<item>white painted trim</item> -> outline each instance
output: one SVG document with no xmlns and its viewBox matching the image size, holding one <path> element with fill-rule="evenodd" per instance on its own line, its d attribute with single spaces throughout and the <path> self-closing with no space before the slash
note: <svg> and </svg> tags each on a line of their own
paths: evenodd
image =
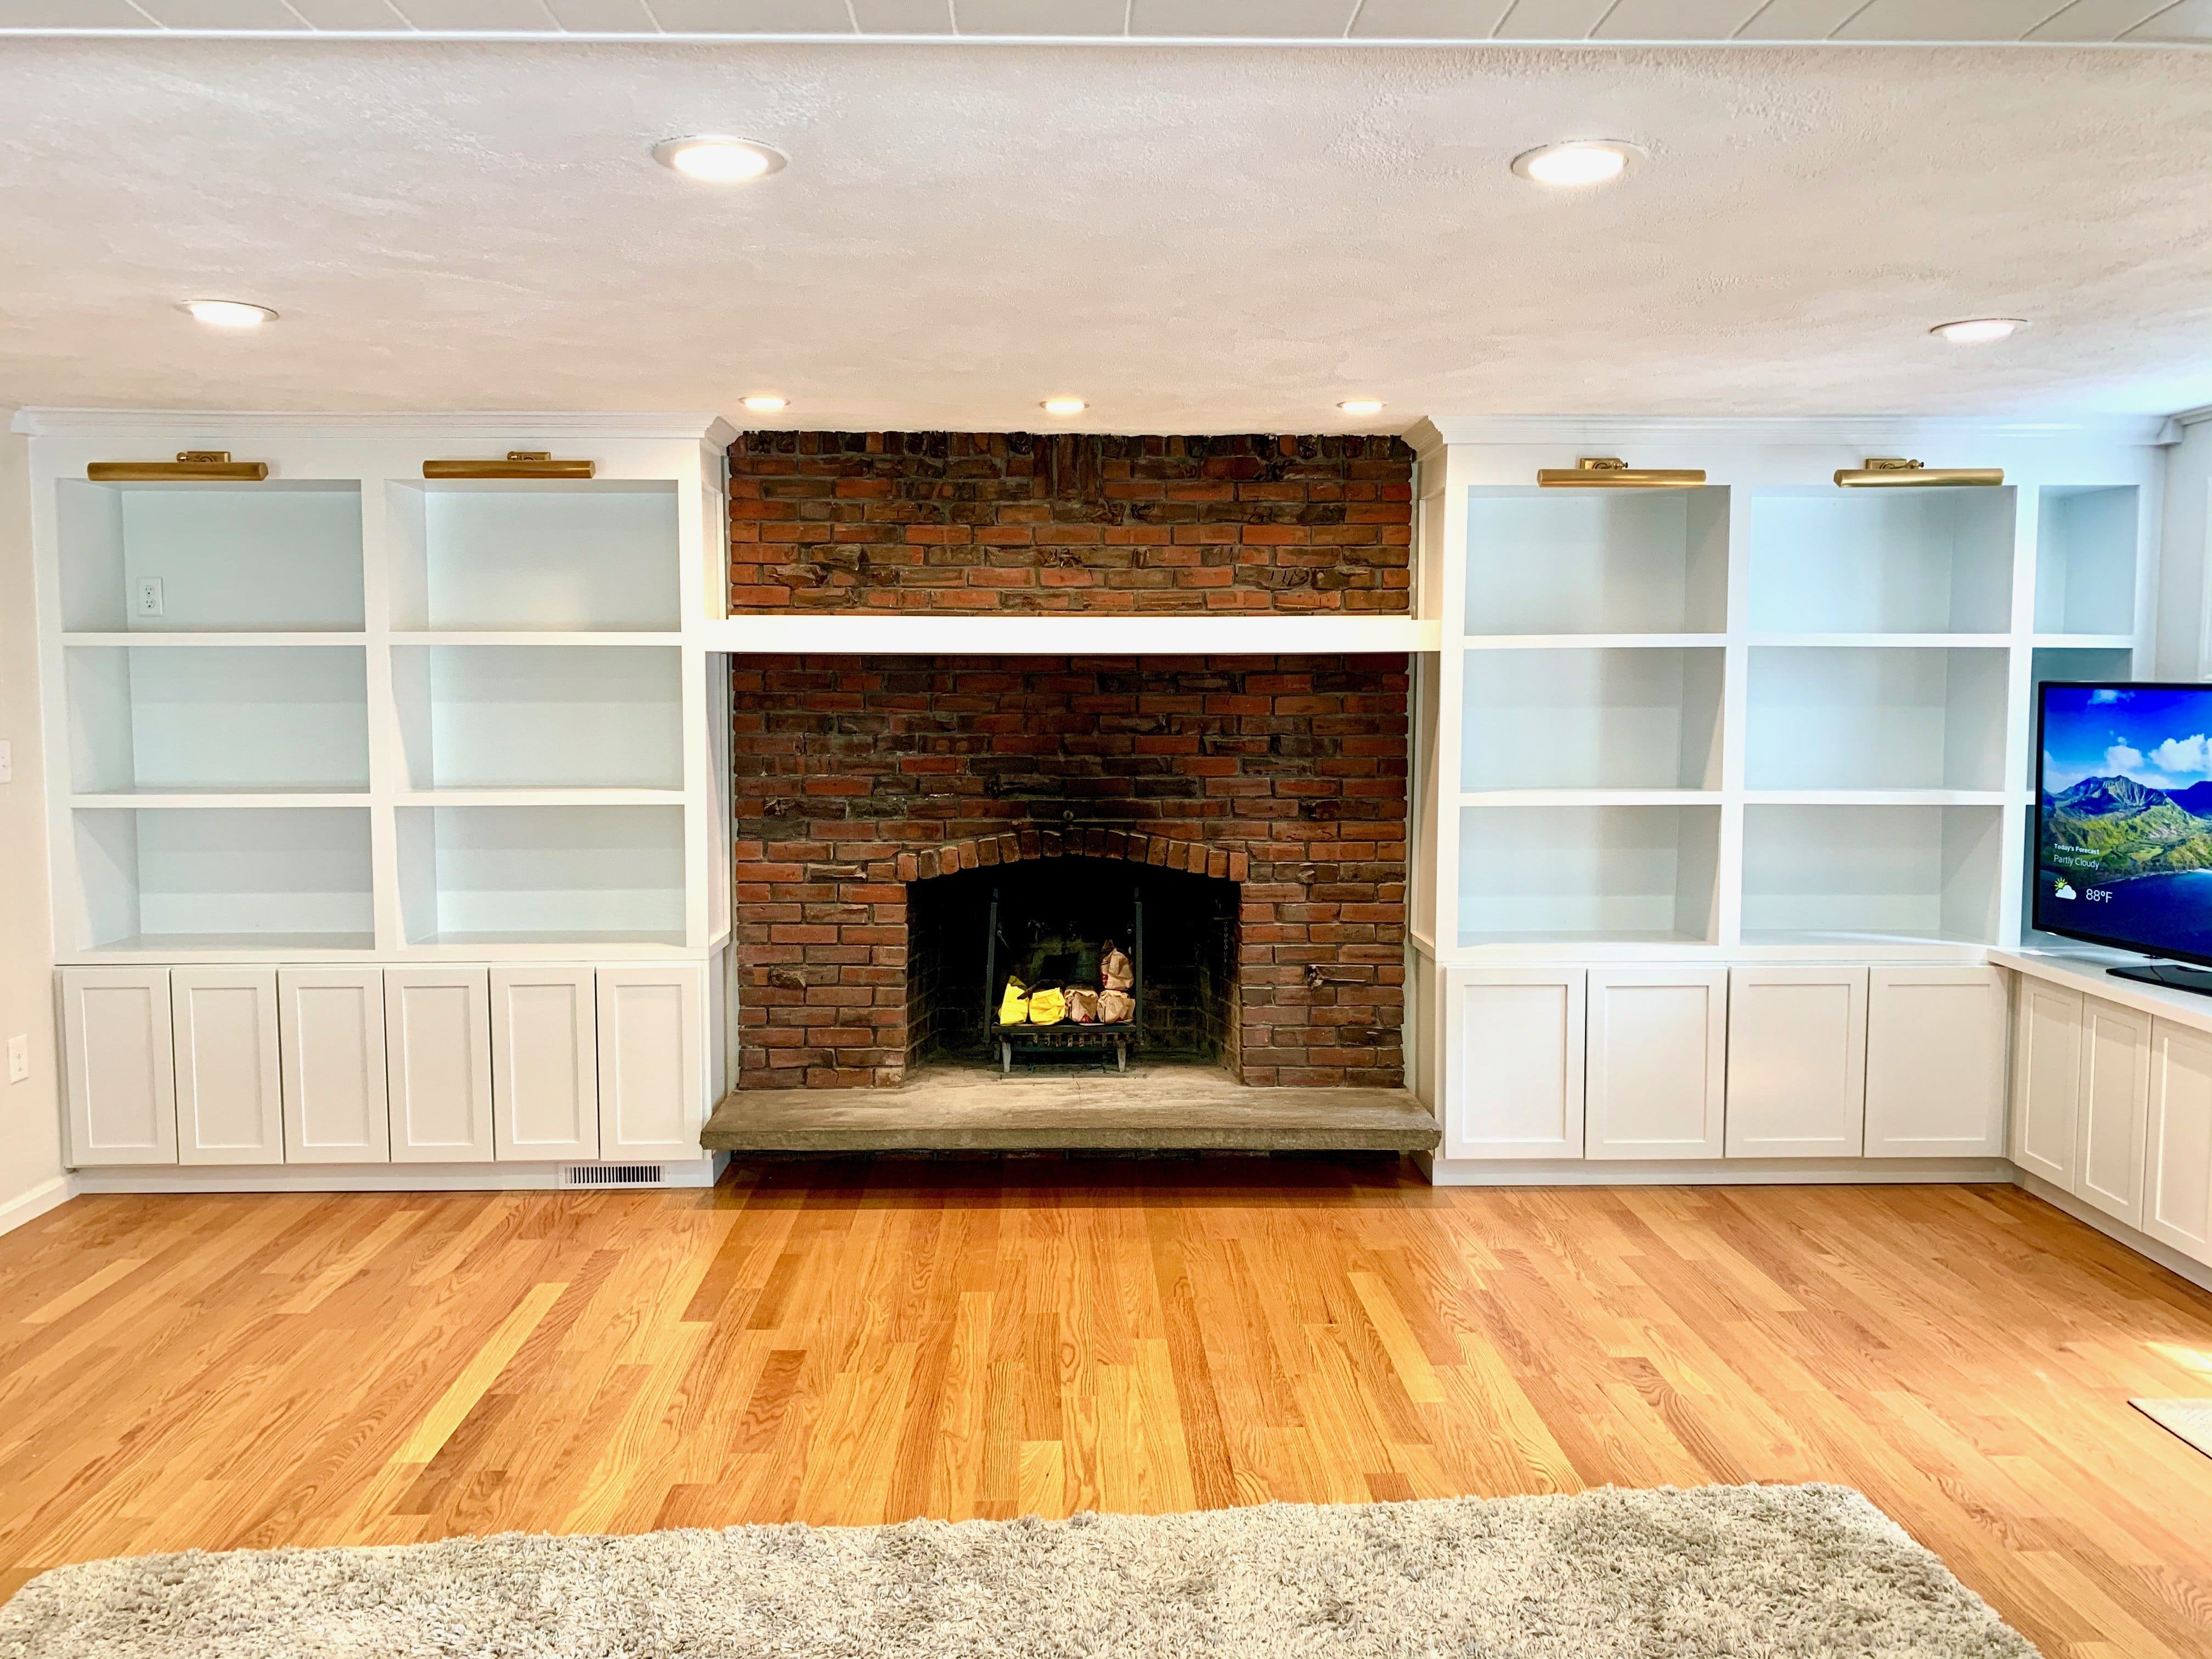
<svg viewBox="0 0 2212 1659">
<path fill-rule="evenodd" d="M 64 1203 L 84 1189 L 81 1184 L 82 1177 L 73 1173 L 64 1173 L 48 1179 L 15 1198 L 0 1204 L 0 1235 L 20 1227 Z"/>
<path fill-rule="evenodd" d="M 1156 617 L 1148 616 L 793 616 L 779 614 L 737 617 L 703 623 L 702 644 L 707 652 L 945 654 L 973 653 L 1164 655 L 1437 652 L 1441 647 L 1441 622 L 1397 616 L 1260 616 Z"/>
<path fill-rule="evenodd" d="M 2045 1179 L 2024 1170 L 2014 1169 L 2013 1181 L 2027 1192 L 2194 1285 L 2212 1291 L 2212 1264 L 2201 1263 L 2078 1198 Z"/>
<path fill-rule="evenodd" d="M 1716 49 L 1749 53 L 1824 47 L 1925 51 L 1934 48 L 2130 52 L 2203 50 L 2203 42 L 2188 39 L 2154 37 L 2092 40 L 2027 39 L 2016 34 L 1838 40 L 1820 33 L 1753 40 L 1727 35 L 1592 38 L 1585 34 L 1517 38 L 1427 34 L 1357 35 L 1350 33 L 1346 31 L 1289 34 L 1163 34 L 1148 33 L 1062 34 L 780 30 L 770 27 L 718 33 L 520 29 L 364 29 L 172 27 L 150 22 L 105 27 L 24 26 L 0 27 L 0 38 L 85 40 L 240 40 L 258 42 L 327 42 L 600 45 L 972 46 L 1227 48 L 1425 49 L 1455 52 L 1550 49 L 1609 54 L 1627 51 Z"/>
<path fill-rule="evenodd" d="M 204 428 L 278 432 L 295 438 L 323 431 L 349 433 L 467 434 L 506 436 L 520 432 L 604 439 L 691 440 L 726 446 L 738 435 L 738 429 L 720 416 L 707 412 L 612 413 L 480 410 L 423 412 L 234 411 L 195 410 L 118 410 L 31 406 L 15 411 L 11 430 L 35 437 Z"/>
<path fill-rule="evenodd" d="M 1868 1159 L 1856 1158 L 1587 1162 L 1581 1160 L 1493 1162 L 1417 1156 L 1432 1183 L 1438 1186 L 1539 1186 L 1586 1187 L 1665 1185 L 1730 1186 L 1783 1184 L 1856 1185 L 1951 1183 L 2007 1184 L 2014 1181 L 2013 1166 L 2003 1159 Z"/>
<path fill-rule="evenodd" d="M 113 1194 L 429 1192 L 566 1190 L 583 1192 L 602 1188 L 568 1186 L 563 1173 L 571 1167 L 615 1163 L 659 1162 L 665 1171 L 660 1188 L 705 1188 L 712 1185 L 726 1161 L 726 1154 L 685 1160 L 598 1159 L 512 1164 L 478 1164 L 371 1166 L 229 1166 L 195 1168 L 125 1167 L 78 1172 L 76 1191 Z M 627 1190 L 654 1190 L 650 1186 Z"/>
<path fill-rule="evenodd" d="M 1873 416 L 1755 417 L 1656 416 L 1431 416 L 1412 425 L 1403 437 L 1423 457 L 1442 445 L 1530 445 L 1692 439 L 1758 447 L 1849 445 L 1970 440 L 2084 441 L 2121 446 L 2155 446 L 2165 416 L 2113 416 L 2038 421 L 2003 418 Z"/>
</svg>

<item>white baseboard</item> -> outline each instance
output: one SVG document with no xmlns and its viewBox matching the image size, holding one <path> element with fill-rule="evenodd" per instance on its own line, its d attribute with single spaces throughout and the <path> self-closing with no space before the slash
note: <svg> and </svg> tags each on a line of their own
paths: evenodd
<svg viewBox="0 0 2212 1659">
<path fill-rule="evenodd" d="M 2201 1288 L 2212 1290 L 2212 1266 L 2192 1259 L 2029 1171 L 2015 1170 L 2015 1182 L 2027 1191 Z"/>
<path fill-rule="evenodd" d="M 60 1206 L 81 1190 L 72 1175 L 65 1173 L 50 1178 L 13 1199 L 0 1204 L 0 1235 L 13 1230 Z"/>
<path fill-rule="evenodd" d="M 1431 1183 L 1440 1186 L 1540 1186 L 1587 1187 L 1664 1185 L 2010 1183 L 2014 1167 L 2004 1159 L 1875 1159 L 1856 1158 L 1691 1160 L 1526 1160 L 1502 1161 L 1448 1159 L 1426 1156 L 1419 1158 Z"/>
<path fill-rule="evenodd" d="M 662 1178 L 658 1183 L 576 1184 L 567 1178 L 574 1162 L 547 1164 L 382 1164 L 300 1166 L 112 1166 L 76 1171 L 76 1190 L 88 1193 L 121 1194 L 529 1191 L 533 1190 L 652 1190 L 672 1188 L 704 1188 L 713 1185 L 721 1168 L 717 1158 L 660 1161 Z"/>
</svg>

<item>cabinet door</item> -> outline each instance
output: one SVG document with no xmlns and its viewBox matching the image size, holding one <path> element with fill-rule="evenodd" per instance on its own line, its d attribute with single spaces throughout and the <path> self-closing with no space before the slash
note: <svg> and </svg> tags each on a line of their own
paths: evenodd
<svg viewBox="0 0 2212 1659">
<path fill-rule="evenodd" d="M 1730 972 L 1725 1147 L 1727 1156 L 1736 1158 L 1856 1157 L 1864 1152 L 1867 970 L 1864 967 L 1777 967 L 1736 968 Z"/>
<path fill-rule="evenodd" d="M 63 970 L 63 1040 L 72 1167 L 178 1163 L 178 1145 L 168 969 L 96 968 Z"/>
<path fill-rule="evenodd" d="M 495 1151 L 501 1160 L 597 1159 L 600 1145 L 594 975 L 591 968 L 495 968 L 490 978 Z"/>
<path fill-rule="evenodd" d="M 171 997 L 179 1162 L 185 1164 L 255 1164 L 283 1163 L 284 1157 L 275 969 L 179 968 L 171 970 Z"/>
<path fill-rule="evenodd" d="M 389 969 L 384 973 L 392 1159 L 395 1162 L 459 1163 L 489 1161 L 494 1157 L 489 1048 L 489 970 L 465 969 Z"/>
<path fill-rule="evenodd" d="M 2083 1007 L 2081 993 L 2023 975 L 2019 976 L 2015 1003 L 2009 1157 L 2018 1166 L 2070 1191 L 2075 1186 Z"/>
<path fill-rule="evenodd" d="M 700 1133 L 709 1109 L 702 1045 L 704 988 L 702 964 L 601 968 L 596 975 L 600 1156 L 609 1161 L 658 1161 L 701 1158 Z"/>
<path fill-rule="evenodd" d="M 287 1161 L 294 1163 L 386 1163 L 391 1160 L 391 1122 L 387 1083 L 383 973 L 378 969 L 282 969 L 278 975 L 279 1027 Z"/>
<path fill-rule="evenodd" d="M 1981 965 L 1875 968 L 1870 971 L 1868 1005 L 1865 1153 L 1869 1157 L 1996 1157 L 2004 1150 L 2006 1059 L 2008 1012 L 2004 970 Z"/>
<path fill-rule="evenodd" d="M 1593 1159 L 1711 1158 L 1723 1155 L 1727 1028 L 1728 970 L 1717 969 L 1592 969 L 1589 975 L 1588 1006 L 1586 1156 Z"/>
<path fill-rule="evenodd" d="M 1581 969 L 1455 969 L 1447 975 L 1446 1007 L 1447 1066 L 1444 1154 L 1450 1158 L 1490 1159 L 1580 1158 L 1584 1145 L 1586 972 Z"/>
<path fill-rule="evenodd" d="M 2201 1261 L 2212 1262 L 2212 1036 L 2160 1019 L 2154 1021 L 2142 1231 Z"/>
<path fill-rule="evenodd" d="M 2132 1225 L 2141 1226 L 2145 1138 L 2150 1073 L 2151 1017 L 2094 997 L 2087 997 L 2084 1003 L 2075 1194 Z"/>
</svg>

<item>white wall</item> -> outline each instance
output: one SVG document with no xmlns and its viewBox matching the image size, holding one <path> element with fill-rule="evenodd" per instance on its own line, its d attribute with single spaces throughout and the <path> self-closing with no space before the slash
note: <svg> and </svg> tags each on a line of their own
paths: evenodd
<svg viewBox="0 0 2212 1659">
<path fill-rule="evenodd" d="M 2209 665 L 2206 615 L 2208 559 L 2212 559 L 2212 540 L 2208 540 L 2208 507 L 2212 505 L 2212 419 L 2197 419 L 2184 426 L 2183 442 L 2168 449 L 2162 528 L 2162 548 L 2155 622 L 2155 674 L 2160 678 L 2185 680 L 2204 678 Z"/>
<path fill-rule="evenodd" d="M 27 440 L 0 429 L 0 739 L 12 744 L 13 782 L 0 786 L 0 1042 L 19 1034 L 28 1037 L 32 1072 L 28 1081 L 10 1085 L 0 1066 L 0 1231 L 29 1219 L 68 1195 L 61 1164 L 57 1065 L 53 1027 L 53 982 L 39 719 L 36 633 L 30 545 Z"/>
</svg>

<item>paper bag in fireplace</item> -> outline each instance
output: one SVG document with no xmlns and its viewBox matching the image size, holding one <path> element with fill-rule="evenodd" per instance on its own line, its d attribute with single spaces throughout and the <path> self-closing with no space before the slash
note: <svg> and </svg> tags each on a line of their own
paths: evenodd
<svg viewBox="0 0 2212 1659">
<path fill-rule="evenodd" d="M 1102 988 L 1108 993 L 1128 993 L 1133 987 L 1133 966 L 1130 957 L 1118 949 L 1111 939 L 1106 942 L 1101 960 Z"/>
</svg>

